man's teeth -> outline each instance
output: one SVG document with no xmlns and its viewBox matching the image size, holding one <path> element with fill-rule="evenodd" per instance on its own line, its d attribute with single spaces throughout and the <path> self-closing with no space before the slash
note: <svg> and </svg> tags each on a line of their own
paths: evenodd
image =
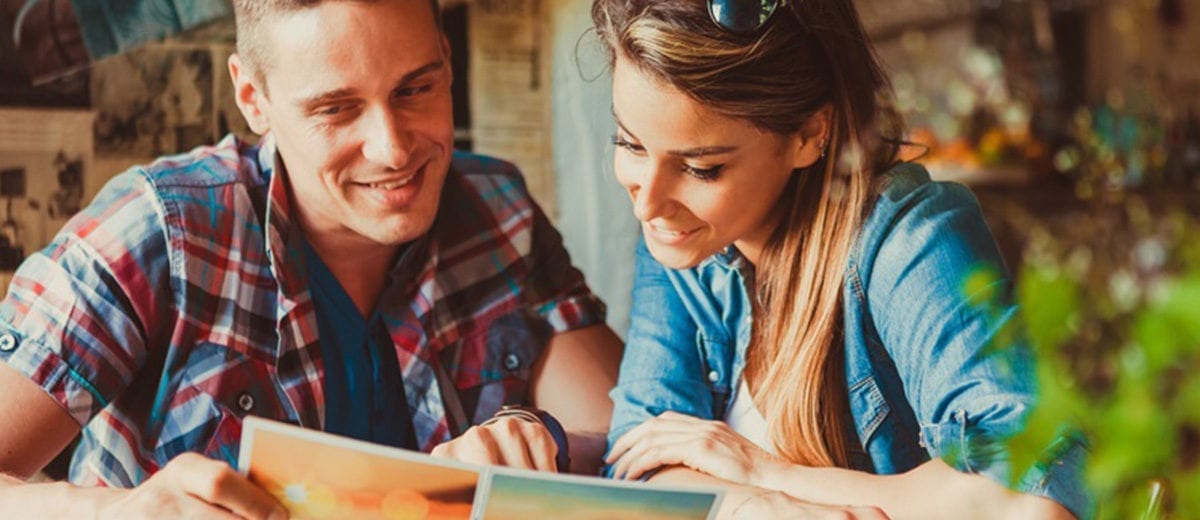
<svg viewBox="0 0 1200 520">
<path fill-rule="evenodd" d="M 368 185 L 372 188 L 386 190 L 391 190 L 399 188 L 405 186 L 410 183 L 415 176 L 398 181 L 385 183 L 373 183 Z"/>
</svg>

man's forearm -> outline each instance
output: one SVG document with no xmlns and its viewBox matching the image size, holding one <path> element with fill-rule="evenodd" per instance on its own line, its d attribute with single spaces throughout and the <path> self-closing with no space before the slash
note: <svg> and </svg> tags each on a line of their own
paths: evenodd
<svg viewBox="0 0 1200 520">
<path fill-rule="evenodd" d="M 598 475 L 603 464 L 603 456 L 607 447 L 607 438 L 605 433 L 597 432 L 569 431 L 567 432 L 571 463 L 570 472 L 576 474 L 594 476 Z"/>
<path fill-rule="evenodd" d="M 0 517 L 9 518 L 95 518 L 102 506 L 112 500 L 123 491 L 103 488 L 83 488 L 64 482 L 28 483 L 20 479 L 0 473 Z"/>
</svg>

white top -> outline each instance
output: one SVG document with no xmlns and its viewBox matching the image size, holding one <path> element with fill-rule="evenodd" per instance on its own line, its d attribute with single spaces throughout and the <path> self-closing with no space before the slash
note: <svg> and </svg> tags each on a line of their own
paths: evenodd
<svg viewBox="0 0 1200 520">
<path fill-rule="evenodd" d="M 768 427 L 764 417 L 755 406 L 750 392 L 747 383 L 742 379 L 734 396 L 734 400 L 726 415 L 725 420 L 732 430 L 754 443 L 767 452 L 774 454 L 775 450 L 768 437 Z"/>
</svg>

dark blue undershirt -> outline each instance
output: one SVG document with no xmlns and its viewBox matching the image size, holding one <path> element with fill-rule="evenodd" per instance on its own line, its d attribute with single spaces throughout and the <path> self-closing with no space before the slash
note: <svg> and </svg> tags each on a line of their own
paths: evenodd
<svg viewBox="0 0 1200 520">
<path fill-rule="evenodd" d="M 310 288 L 318 324 L 321 353 L 324 367 L 325 409 L 325 431 L 366 441 L 415 450 L 416 444 L 401 374 L 393 343 L 379 311 L 374 309 L 369 320 L 365 320 L 339 282 L 309 244 L 305 241 L 304 248 Z"/>
</svg>

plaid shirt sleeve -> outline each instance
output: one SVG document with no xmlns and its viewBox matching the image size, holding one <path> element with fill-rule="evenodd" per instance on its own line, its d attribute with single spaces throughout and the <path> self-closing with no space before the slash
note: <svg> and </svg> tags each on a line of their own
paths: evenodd
<svg viewBox="0 0 1200 520">
<path fill-rule="evenodd" d="M 128 386 L 143 362 L 157 332 L 146 327 L 168 325 L 171 302 L 169 262 L 160 206 L 148 179 L 137 168 L 116 177 L 97 196 L 94 202 L 68 222 L 47 248 L 28 257 L 19 268 L 0 307 L 0 333 L 8 350 L 0 352 L 0 360 L 42 386 L 82 427 Z"/>
</svg>

